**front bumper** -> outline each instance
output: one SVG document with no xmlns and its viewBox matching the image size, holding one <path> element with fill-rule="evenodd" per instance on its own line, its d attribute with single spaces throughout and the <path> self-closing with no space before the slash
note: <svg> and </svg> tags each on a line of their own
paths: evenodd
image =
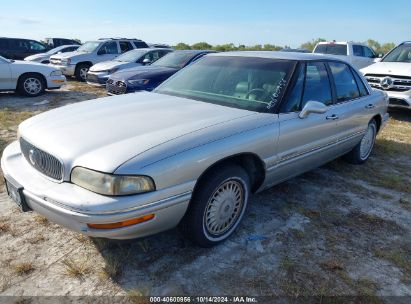
<svg viewBox="0 0 411 304">
<path fill-rule="evenodd" d="M 403 92 L 388 91 L 385 91 L 387 94 L 389 98 L 389 107 L 396 108 L 400 108 L 411 109 L 411 90 Z"/>
<path fill-rule="evenodd" d="M 74 76 L 75 74 L 75 65 L 64 65 L 48 64 L 53 68 L 61 70 L 64 75 L 69 76 Z"/>
<path fill-rule="evenodd" d="M 111 75 L 105 72 L 95 72 L 89 71 L 87 74 L 86 78 L 86 82 L 91 85 L 98 86 L 105 86 L 108 79 L 109 79 L 110 76 Z"/>
<path fill-rule="evenodd" d="M 51 76 L 47 78 L 47 88 L 50 89 L 57 89 L 61 87 L 66 84 L 66 77 L 62 75 L 63 76 Z"/>
<path fill-rule="evenodd" d="M 185 214 L 191 195 L 191 191 L 194 184 L 190 183 L 139 195 L 116 197 L 103 196 L 86 190 L 68 182 L 58 183 L 50 180 L 43 176 L 32 167 L 28 163 L 22 155 L 17 141 L 8 146 L 4 151 L 1 161 L 1 165 L 5 178 L 23 187 L 23 193 L 27 203 L 30 208 L 49 219 L 49 220 L 67 228 L 90 236 L 114 239 L 129 239 L 147 236 L 175 227 Z M 112 229 L 90 229 L 86 223 L 100 224 L 114 223 L 140 217 L 148 214 L 155 214 L 155 218 L 149 221 L 127 227 Z"/>
</svg>

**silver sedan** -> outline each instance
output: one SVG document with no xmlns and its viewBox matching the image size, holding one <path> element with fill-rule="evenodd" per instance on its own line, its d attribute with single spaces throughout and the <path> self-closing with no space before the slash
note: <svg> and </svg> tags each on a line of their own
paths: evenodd
<svg viewBox="0 0 411 304">
<path fill-rule="evenodd" d="M 19 126 L 19 139 L 5 149 L 1 162 L 9 194 L 24 211 L 33 210 L 70 229 L 92 236 L 120 239 L 128 239 L 150 235 L 179 225 L 186 236 L 201 246 L 212 246 L 228 238 L 240 223 L 246 209 L 249 196 L 344 155 L 350 163 L 361 164 L 368 159 L 372 151 L 377 133 L 388 120 L 386 94 L 380 91 L 373 91 L 357 70 L 345 62 L 321 55 L 271 52 L 235 52 L 220 54 L 210 54 L 177 73 L 151 93 L 146 92 L 93 100 L 56 109 L 28 119 Z"/>
</svg>

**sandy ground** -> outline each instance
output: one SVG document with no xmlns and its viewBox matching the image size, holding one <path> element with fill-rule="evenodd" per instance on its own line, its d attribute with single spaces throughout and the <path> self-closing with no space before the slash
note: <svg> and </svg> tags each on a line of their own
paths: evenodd
<svg viewBox="0 0 411 304">
<path fill-rule="evenodd" d="M 411 296 L 411 111 L 395 111 L 389 124 L 378 138 L 376 148 L 369 161 L 364 166 L 354 166 L 338 160 L 252 197 L 246 215 L 237 232 L 226 243 L 211 249 L 198 248 L 184 239 L 176 229 L 148 238 L 127 242 L 116 242 L 85 237 L 62 228 L 33 213 L 20 213 L 2 188 L 0 194 L 0 295 L 32 296 L 37 295 L 119 295 L 133 302 L 136 295 L 269 295 L 294 297 L 303 296 L 334 296 L 363 295 L 372 303 L 389 302 L 396 303 L 399 298 L 386 298 L 390 296 Z M 18 97 L 13 94 L 0 94 L 0 147 L 2 148 L 15 137 L 16 126 L 21 120 L 46 109 L 105 95 L 103 90 L 72 81 L 63 89 L 32 99 Z"/>
</svg>

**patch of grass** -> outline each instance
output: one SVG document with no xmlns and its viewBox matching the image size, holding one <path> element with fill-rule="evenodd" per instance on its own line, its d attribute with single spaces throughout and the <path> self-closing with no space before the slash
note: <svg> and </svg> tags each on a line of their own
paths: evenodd
<svg viewBox="0 0 411 304">
<path fill-rule="evenodd" d="M 360 279 L 356 281 L 356 286 L 357 294 L 366 301 L 363 303 L 377 304 L 384 303 L 376 294 L 377 289 L 378 291 L 378 286 L 375 282 L 368 278 L 360 278 Z"/>
<path fill-rule="evenodd" d="M 34 216 L 34 220 L 39 224 L 40 224 L 44 226 L 49 226 L 50 224 L 49 220 L 43 216 L 39 215 L 40 214 L 35 214 Z"/>
<path fill-rule="evenodd" d="M 112 278 L 110 279 L 117 280 L 120 276 L 121 278 L 123 268 L 121 259 L 118 256 L 114 255 L 109 255 L 105 257 L 105 267 L 104 265 L 103 270 L 100 275 L 104 278 Z"/>
<path fill-rule="evenodd" d="M 87 274 L 91 271 L 90 270 L 86 263 L 81 261 L 77 261 L 72 259 L 67 259 L 62 261 L 62 262 L 65 267 L 65 272 L 68 276 L 81 279 Z"/>
<path fill-rule="evenodd" d="M 298 229 L 292 228 L 290 230 L 291 233 L 295 238 L 300 240 L 304 238 L 305 235 L 303 231 Z"/>
<path fill-rule="evenodd" d="M 5 130 L 15 130 L 18 125 L 23 121 L 29 118 L 35 114 L 37 114 L 33 112 L 21 111 L 14 111 L 7 109 L 0 111 L 0 129 Z"/>
<path fill-rule="evenodd" d="M 9 223 L 2 220 L 1 222 L 0 220 L 0 234 L 9 232 L 10 231 L 10 227 Z"/>
<path fill-rule="evenodd" d="M 381 258 L 387 260 L 391 262 L 399 268 L 404 271 L 411 273 L 411 253 L 406 251 L 405 249 L 401 248 L 389 247 L 391 248 L 376 248 L 374 251 L 374 255 L 379 258 Z"/>
<path fill-rule="evenodd" d="M 325 261 L 324 261 L 320 263 L 320 266 L 324 269 L 332 271 L 344 270 L 345 268 L 343 264 L 339 261 L 335 259 L 330 259 Z"/>
<path fill-rule="evenodd" d="M 32 263 L 28 262 L 23 262 L 25 263 L 21 263 L 14 266 L 16 274 L 20 276 L 29 274 L 30 273 L 35 269 Z"/>
<path fill-rule="evenodd" d="M 284 257 L 281 261 L 280 266 L 285 270 L 289 271 L 293 269 L 295 265 L 295 262 L 289 257 L 288 256 Z"/>
<path fill-rule="evenodd" d="M 147 288 L 144 288 L 140 289 L 132 289 L 127 291 L 127 296 L 131 303 L 138 304 L 146 304 L 150 303 L 148 296 L 149 296 L 149 291 Z"/>
<path fill-rule="evenodd" d="M 44 236 L 40 234 L 41 235 L 38 235 L 34 237 L 27 240 L 29 243 L 34 245 L 45 241 L 45 237 Z"/>
</svg>

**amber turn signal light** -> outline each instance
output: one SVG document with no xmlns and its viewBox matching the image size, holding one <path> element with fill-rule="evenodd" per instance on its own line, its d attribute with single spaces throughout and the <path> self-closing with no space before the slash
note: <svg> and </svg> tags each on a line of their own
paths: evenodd
<svg viewBox="0 0 411 304">
<path fill-rule="evenodd" d="M 100 224 L 87 224 L 88 227 L 94 229 L 113 229 L 125 227 L 134 225 L 148 221 L 153 219 L 156 216 L 153 214 L 150 214 L 137 218 L 123 221 L 114 223 Z"/>
</svg>

